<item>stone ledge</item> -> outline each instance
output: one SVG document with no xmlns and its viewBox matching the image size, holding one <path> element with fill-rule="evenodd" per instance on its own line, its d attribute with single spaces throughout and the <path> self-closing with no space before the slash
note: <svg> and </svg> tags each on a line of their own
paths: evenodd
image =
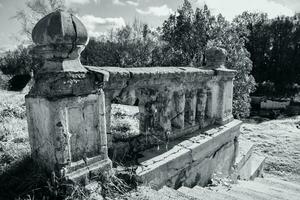
<svg viewBox="0 0 300 200">
<path fill-rule="evenodd" d="M 233 143 L 234 138 L 239 136 L 240 132 L 239 130 L 242 122 L 238 120 L 234 120 L 226 125 L 211 129 L 203 133 L 184 141 L 179 144 L 175 145 L 172 149 L 162 154 L 141 163 L 136 172 L 141 181 L 146 184 L 154 184 L 158 188 L 160 187 L 168 181 L 168 179 L 173 178 L 179 175 L 182 170 L 198 163 L 201 163 L 204 159 L 209 158 L 229 143 Z"/>
<path fill-rule="evenodd" d="M 95 74 L 100 80 L 105 82 L 104 84 L 106 89 L 121 89 L 128 86 L 128 81 L 130 81 L 130 86 L 137 86 L 135 87 L 154 85 L 160 85 L 163 83 L 170 82 L 174 83 L 177 82 L 181 84 L 187 83 L 200 82 L 206 82 L 214 76 L 215 72 L 212 70 L 202 69 L 190 67 L 147 67 L 131 68 L 109 67 L 103 67 L 85 66 L 86 69 Z"/>
</svg>

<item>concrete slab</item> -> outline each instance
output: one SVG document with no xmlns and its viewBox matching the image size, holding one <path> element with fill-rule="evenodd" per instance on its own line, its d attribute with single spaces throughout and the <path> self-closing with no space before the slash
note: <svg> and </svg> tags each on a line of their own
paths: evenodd
<svg viewBox="0 0 300 200">
<path fill-rule="evenodd" d="M 239 179 L 244 180 L 254 180 L 254 178 L 258 177 L 262 174 L 265 160 L 266 159 L 264 156 L 260 156 L 256 154 L 252 154 L 250 158 L 248 159 L 244 165 L 240 170 L 238 174 Z"/>
<path fill-rule="evenodd" d="M 236 181 L 238 177 L 241 170 L 251 156 L 253 152 L 254 146 L 251 142 L 245 139 L 241 136 L 240 136 L 238 140 L 238 147 L 236 159 L 234 165 L 234 170 L 231 176 L 232 180 L 234 180 Z M 251 173 L 250 170 L 249 173 Z"/>
<path fill-rule="evenodd" d="M 185 176 L 191 185 L 193 181 L 197 181 L 197 176 L 193 171 L 197 172 L 198 175 L 202 173 L 202 182 L 205 183 L 210 177 L 214 170 L 219 170 L 221 165 L 229 165 L 228 168 L 232 167 L 233 163 L 232 164 L 234 153 L 233 147 L 234 143 L 234 138 L 240 135 L 239 129 L 242 122 L 235 120 L 227 124 L 204 132 L 204 133 L 184 141 L 174 146 L 173 148 L 166 152 L 141 163 L 136 172 L 143 183 L 153 185 L 157 188 L 161 188 L 164 184 L 174 187 L 181 184 L 180 182 L 181 176 Z M 193 173 L 193 180 L 189 180 L 191 175 Z"/>
</svg>

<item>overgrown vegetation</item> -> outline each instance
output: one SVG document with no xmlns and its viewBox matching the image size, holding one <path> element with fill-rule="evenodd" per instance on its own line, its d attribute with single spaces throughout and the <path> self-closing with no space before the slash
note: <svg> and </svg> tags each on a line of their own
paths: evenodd
<svg viewBox="0 0 300 200">
<path fill-rule="evenodd" d="M 236 117 L 245 117 L 249 115 L 250 99 L 250 93 L 254 91 L 255 78 L 258 84 L 257 94 L 275 94 L 286 95 L 294 92 L 294 84 L 300 84 L 300 16 L 288 17 L 279 17 L 275 19 L 270 19 L 264 14 L 250 13 L 246 12 L 229 22 L 221 15 L 213 16 L 207 6 L 193 10 L 189 1 L 185 0 L 182 6 L 178 9 L 176 14 L 171 14 L 159 28 L 153 29 L 137 20 L 132 24 L 117 30 L 112 30 L 109 35 L 101 38 L 92 38 L 82 54 L 82 64 L 98 66 L 139 67 L 166 66 L 181 66 L 206 67 L 205 50 L 212 46 L 222 47 L 227 50 L 228 56 L 226 67 L 237 70 L 237 75 L 234 81 L 234 93 L 233 112 Z M 52 177 L 48 177 L 39 167 L 33 164 L 29 157 L 30 150 L 29 146 L 25 116 L 24 93 L 17 96 L 8 93 L 6 97 L 0 96 L 0 198 L 4 198 L 41 199 L 82 199 L 87 198 L 87 194 L 81 186 L 74 186 L 71 191 L 66 191 L 67 187 Z M 40 65 L 41 61 L 32 57 L 29 52 L 31 47 L 19 46 L 16 50 L 6 52 L 0 59 L 0 69 L 3 74 L 11 76 L 28 74 Z M 15 17 L 22 21 L 23 31 L 30 39 L 31 30 L 36 21 L 48 13 L 58 9 L 66 9 L 62 0 L 50 0 L 46 1 L 32 0 L 27 3 L 28 11 L 34 15 L 28 15 L 27 11 L 19 11 Z M 124 171 L 116 173 L 109 181 L 105 176 L 100 175 L 94 178 L 101 184 L 101 195 L 112 198 L 123 194 L 136 187 L 138 183 L 132 171 Z M 120 138 L 124 137 L 132 127 L 119 121 L 112 130 L 118 133 Z M 122 117 L 123 113 L 117 112 L 116 117 Z"/>
</svg>

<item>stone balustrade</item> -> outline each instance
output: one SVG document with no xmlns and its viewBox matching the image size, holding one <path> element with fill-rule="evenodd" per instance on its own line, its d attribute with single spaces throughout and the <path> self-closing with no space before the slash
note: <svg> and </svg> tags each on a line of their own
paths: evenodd
<svg viewBox="0 0 300 200">
<path fill-rule="evenodd" d="M 130 105 L 135 105 L 139 107 L 140 133 L 141 150 L 161 141 L 177 138 L 208 126 L 225 124 L 233 120 L 232 113 L 232 99 L 234 71 L 225 68 L 225 52 L 218 48 L 212 48 L 208 50 L 208 68 L 178 67 L 126 68 L 110 67 L 83 66 L 80 62 L 80 53 L 88 42 L 87 32 L 83 24 L 73 15 L 60 11 L 56 11 L 46 16 L 37 23 L 32 34 L 36 46 L 33 51 L 34 55 L 43 57 L 45 61 L 44 66 L 34 72 L 35 83 L 26 98 L 27 115 L 31 148 L 33 159 L 42 164 L 50 171 L 54 171 L 60 175 L 75 180 L 87 178 L 94 172 L 109 170 L 112 166 L 107 151 L 111 144 L 107 144 L 107 134 L 110 142 L 112 137 L 110 129 L 111 123 L 111 104 L 116 103 Z M 153 136 L 153 140 L 144 141 L 143 138 Z"/>
<path fill-rule="evenodd" d="M 103 82 L 103 88 L 105 92 L 106 100 L 106 106 L 107 116 L 106 114 L 108 136 L 112 137 L 110 134 L 110 112 L 112 102 L 122 104 L 139 106 L 140 116 L 140 134 L 150 136 L 164 140 L 173 139 L 196 130 L 215 124 L 223 124 L 228 122 L 233 119 L 231 112 L 232 106 L 232 80 L 234 75 L 234 71 L 222 68 L 211 70 L 188 67 L 162 67 L 140 68 L 97 67 L 85 67 L 91 72 L 96 74 L 97 78 Z"/>
</svg>

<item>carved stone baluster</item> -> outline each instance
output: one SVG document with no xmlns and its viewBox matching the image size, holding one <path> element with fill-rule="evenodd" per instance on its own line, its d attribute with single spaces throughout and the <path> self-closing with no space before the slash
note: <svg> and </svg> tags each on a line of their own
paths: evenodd
<svg viewBox="0 0 300 200">
<path fill-rule="evenodd" d="M 185 91 L 183 90 L 178 91 L 174 92 L 173 101 L 174 99 L 174 106 L 172 120 L 172 124 L 175 128 L 179 128 L 180 129 L 184 128 L 184 124 L 185 104 L 186 99 L 185 95 Z"/>
<path fill-rule="evenodd" d="M 146 134 L 150 131 L 151 133 L 155 127 L 155 121 L 157 121 L 157 111 L 156 107 L 157 91 L 156 91 L 152 89 L 140 89 L 137 93 L 137 97 L 139 100 L 139 106 L 140 122 L 139 129 L 140 127 L 140 131 L 142 134 Z"/>
<path fill-rule="evenodd" d="M 203 128 L 205 124 L 205 118 L 209 111 L 208 110 L 207 103 L 210 103 L 206 101 L 208 101 L 209 97 L 208 95 L 211 94 L 205 89 L 201 89 L 203 90 L 199 90 L 197 94 L 197 104 L 196 115 L 197 121 L 199 124 L 201 128 Z"/>
<path fill-rule="evenodd" d="M 172 103 L 173 93 L 170 89 L 166 87 L 162 92 L 161 90 L 158 96 L 158 107 L 159 121 L 160 127 L 165 134 L 168 133 L 169 133 L 172 131 L 171 122 L 172 108 L 173 110 Z"/>
<path fill-rule="evenodd" d="M 197 90 L 186 91 L 186 98 L 185 115 L 185 120 L 188 125 L 195 125 L 196 112 L 197 98 Z"/>
</svg>

